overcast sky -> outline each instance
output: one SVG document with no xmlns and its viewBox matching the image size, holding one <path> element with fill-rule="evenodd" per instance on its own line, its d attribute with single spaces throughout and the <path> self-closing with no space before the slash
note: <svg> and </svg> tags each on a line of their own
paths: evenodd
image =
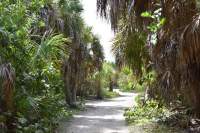
<svg viewBox="0 0 200 133">
<path fill-rule="evenodd" d="M 92 26 L 93 28 L 93 33 L 98 35 L 100 38 L 101 43 L 103 46 L 106 60 L 110 61 L 114 61 L 114 57 L 111 51 L 111 42 L 114 36 L 113 32 L 111 31 L 110 24 L 105 20 L 104 20 L 98 16 L 97 17 L 96 8 L 96 0 L 81 0 L 83 5 L 84 11 L 82 15 L 85 21 L 88 26 Z"/>
</svg>

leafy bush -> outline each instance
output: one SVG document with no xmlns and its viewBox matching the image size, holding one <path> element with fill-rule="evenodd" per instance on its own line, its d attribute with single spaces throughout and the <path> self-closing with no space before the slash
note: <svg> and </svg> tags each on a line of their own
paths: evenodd
<svg viewBox="0 0 200 133">
<path fill-rule="evenodd" d="M 154 82 L 155 78 L 155 72 L 153 71 L 147 71 L 143 70 L 141 75 L 138 77 L 136 74 L 135 76 L 133 72 L 130 68 L 126 67 L 123 67 L 120 73 L 119 74 L 118 82 L 119 88 L 123 91 L 133 91 L 133 90 L 138 92 L 142 92 L 146 89 Z"/>
<path fill-rule="evenodd" d="M 110 77 L 112 79 L 114 75 L 115 69 L 115 65 L 112 63 L 108 62 L 104 62 L 103 67 L 101 74 L 102 76 L 102 87 L 105 88 L 109 87 L 110 81 Z"/>
<path fill-rule="evenodd" d="M 57 125 L 60 117 L 70 116 L 72 113 L 65 104 L 65 99 L 69 106 L 75 103 L 76 105 L 76 100 L 70 103 L 68 102 L 73 100 L 71 95 L 66 94 L 68 88 L 74 88 L 82 90 L 82 87 L 85 82 L 93 81 L 90 77 L 101 70 L 102 64 L 104 59 L 103 55 L 103 51 L 98 37 L 93 34 L 91 29 L 85 25 L 81 16 L 82 6 L 79 0 L 61 0 L 57 1 L 47 0 L 16 0 L 5 0 L 0 2 L 0 78 L 0 132 L 16 132 L 39 133 L 43 132 L 47 133 L 52 132 Z M 97 75 L 94 79 L 96 86 L 92 86 L 94 91 L 97 87 L 101 89 L 101 78 Z M 70 83 L 63 81 L 63 79 L 70 79 Z M 74 96 L 76 96 L 75 91 L 70 91 L 67 92 L 73 92 Z"/>
<path fill-rule="evenodd" d="M 119 93 L 113 91 L 113 92 L 108 91 L 109 89 L 108 88 L 104 88 L 102 92 L 103 97 L 106 98 L 114 98 L 120 95 L 119 94 Z"/>
<path fill-rule="evenodd" d="M 149 100 L 145 102 L 144 101 L 142 95 L 144 94 L 141 94 L 137 96 L 135 100 L 136 100 L 137 105 L 134 107 L 126 109 L 124 115 L 126 119 L 126 120 L 129 124 L 133 124 L 130 129 L 131 132 L 135 132 L 154 133 L 176 133 L 183 132 L 188 126 L 189 121 L 191 118 L 186 114 L 187 110 L 177 111 L 170 110 L 163 105 L 161 104 L 157 101 L 153 100 Z M 193 124 L 193 130 L 197 132 L 195 128 L 199 126 L 196 125 L 196 127 Z"/>
<path fill-rule="evenodd" d="M 135 82 L 134 77 L 132 72 L 128 67 L 124 67 L 121 71 L 119 75 L 118 83 L 119 87 L 122 91 L 129 91 L 134 90 L 134 84 L 135 86 L 134 80 Z"/>
<path fill-rule="evenodd" d="M 137 105 L 131 108 L 126 109 L 124 115 L 126 119 L 127 122 L 130 123 L 143 123 L 147 122 L 154 121 L 154 122 L 160 120 L 165 114 L 166 116 L 167 110 L 163 105 L 162 107 L 157 101 L 153 100 L 146 101 L 146 103 L 143 103 L 138 96 Z"/>
<path fill-rule="evenodd" d="M 37 132 L 42 133 L 53 132 L 56 127 L 58 126 L 58 122 L 61 118 L 66 117 L 68 117 L 72 115 L 72 112 L 65 107 L 67 107 L 64 101 L 62 101 L 60 97 L 63 97 L 59 95 L 49 95 L 48 97 L 42 96 L 44 97 L 39 97 L 35 98 L 29 97 L 28 99 L 19 101 L 22 105 L 20 110 L 27 111 L 25 112 L 17 112 L 17 123 L 16 121 L 17 127 L 17 132 L 21 133 L 24 132 Z"/>
</svg>

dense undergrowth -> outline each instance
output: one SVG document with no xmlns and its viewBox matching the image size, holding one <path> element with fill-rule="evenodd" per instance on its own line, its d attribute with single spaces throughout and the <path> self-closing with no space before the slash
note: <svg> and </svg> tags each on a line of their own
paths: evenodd
<svg viewBox="0 0 200 133">
<path fill-rule="evenodd" d="M 119 96 L 119 93 L 115 91 L 109 91 L 108 87 L 107 89 L 103 89 L 103 93 L 102 91 L 103 94 L 102 94 L 104 98 L 114 98 Z"/>
<path fill-rule="evenodd" d="M 58 122 L 61 117 L 70 117 L 73 113 L 70 108 L 78 108 L 78 98 L 82 99 L 86 97 L 92 96 L 98 99 L 109 98 L 117 96 L 113 89 L 117 87 L 123 91 L 134 91 L 141 92 L 146 91 L 143 100 L 138 100 L 138 105 L 132 108 L 126 110 L 125 115 L 129 123 L 160 122 L 177 126 L 183 128 L 189 127 L 195 132 L 199 132 L 200 104 L 199 96 L 200 78 L 200 55 L 199 57 L 200 45 L 199 0 L 164 0 L 160 1 L 136 0 L 97 0 L 97 12 L 103 17 L 110 20 L 111 27 L 115 32 L 115 37 L 113 41 L 113 51 L 116 57 L 116 64 L 105 62 L 104 57 L 103 49 L 98 36 L 92 33 L 92 28 L 86 25 L 81 15 L 83 8 L 79 0 L 4 0 L 0 2 L 0 132 L 53 132 Z"/>
<path fill-rule="evenodd" d="M 182 131 L 180 127 L 173 125 L 167 125 L 166 122 L 171 116 L 172 114 L 173 113 L 164 106 L 159 104 L 159 102 L 155 100 L 151 100 L 143 101 L 145 100 L 141 97 L 144 95 L 140 95 L 136 97 L 136 102 L 137 104 L 133 107 L 126 109 L 124 115 L 126 119 L 126 120 L 131 126 L 131 130 L 134 131 L 138 130 L 138 132 L 145 133 L 169 133 L 167 132 L 174 133 L 179 133 Z"/>
<path fill-rule="evenodd" d="M 134 107 L 126 109 L 124 114 L 128 123 L 135 123 L 140 124 L 138 123 L 152 122 L 156 122 L 162 119 L 168 114 L 168 111 L 164 106 L 160 105 L 159 104 L 157 101 L 153 100 L 149 100 L 145 102 L 140 99 L 141 97 L 142 96 L 138 96 L 136 100 L 137 103 Z"/>
<path fill-rule="evenodd" d="M 24 101 L 20 101 L 19 105 L 21 106 L 17 112 L 14 116 L 14 121 L 11 123 L 16 126 L 16 132 L 19 133 L 29 132 L 30 133 L 35 132 L 39 133 L 50 132 L 54 132 L 54 131 L 58 125 L 59 120 L 64 117 L 67 118 L 71 117 L 73 114 L 77 109 L 75 110 L 68 108 L 67 107 L 65 102 L 61 99 L 60 100 L 60 95 L 53 95 L 55 96 L 42 97 L 38 97 L 34 98 L 30 97 L 28 99 L 24 99 Z M 12 118 L 13 116 L 7 112 L 4 112 L 4 113 L 0 115 L 1 119 L 0 121 L 3 125 L 6 121 L 10 116 Z M 2 127 L 1 132 L 8 132 L 8 130 L 7 129 Z M 28 103 L 26 100 L 30 101 L 32 103 Z"/>
<path fill-rule="evenodd" d="M 17 127 L 16 132 L 22 133 L 27 132 L 35 132 L 39 133 L 48 132 L 54 132 L 54 131 L 58 125 L 60 119 L 64 117 L 64 118 L 68 118 L 73 115 L 73 110 L 67 108 L 65 102 L 60 101 L 59 102 L 57 98 L 49 98 L 47 99 L 40 99 L 43 100 L 42 103 L 39 99 L 38 101 L 39 105 L 38 104 L 38 109 L 36 109 L 34 113 L 32 110 L 30 114 L 26 114 L 26 116 L 25 117 L 23 113 L 17 113 Z M 55 99 L 58 102 L 54 102 Z"/>
<path fill-rule="evenodd" d="M 81 108 L 83 99 L 92 96 L 101 99 L 105 96 L 110 98 L 118 95 L 101 88 L 112 88 L 112 75 L 115 68 L 113 63 L 104 62 L 104 55 L 102 46 L 98 37 L 92 33 L 92 28 L 86 25 L 81 15 L 83 8 L 79 0 L 6 0 L 0 1 L 0 133 L 8 132 L 31 133 L 52 133 L 56 128 L 60 119 L 64 117 L 68 118 L 75 112 Z M 103 67 L 107 64 L 107 68 Z"/>
<path fill-rule="evenodd" d="M 124 115 L 127 122 L 131 127 L 131 131 L 134 132 L 137 130 L 142 133 L 192 133 L 196 133 L 200 131 L 199 128 L 199 119 L 190 111 L 193 111 L 189 108 L 182 106 L 179 108 L 170 108 L 167 106 L 163 104 L 161 104 L 161 101 L 153 100 L 148 100 L 144 101 L 144 96 L 143 94 L 139 94 L 136 98 L 136 104 L 134 107 L 128 108 L 125 111 Z"/>
<path fill-rule="evenodd" d="M 130 70 L 132 69 L 126 66 L 121 68 L 120 72 L 118 72 L 117 85 L 118 85 L 117 87 L 122 91 L 132 92 L 130 91 L 135 92 L 144 92 L 149 86 L 151 84 L 155 81 L 155 72 L 153 71 L 147 72 L 143 70 L 142 75 L 141 77 L 137 77 L 133 72 L 133 70 Z"/>
<path fill-rule="evenodd" d="M 104 18 L 109 20 L 111 24 L 111 28 L 116 32 L 113 44 L 113 50 L 116 56 L 116 62 L 119 67 L 127 66 L 132 70 L 135 77 L 131 78 L 126 78 L 127 76 L 120 82 L 120 86 L 126 90 L 130 90 L 134 88 L 139 88 L 146 91 L 147 97 L 157 101 L 146 101 L 144 105 L 139 105 L 133 109 L 129 110 L 125 113 L 132 122 L 136 119 L 144 117 L 146 119 L 158 119 L 154 116 L 161 116 L 165 118 L 166 113 L 162 114 L 162 108 L 168 108 L 170 113 L 168 120 L 172 119 L 184 127 L 191 127 L 195 122 L 197 127 L 200 116 L 200 102 L 199 98 L 200 94 L 199 87 L 200 89 L 200 58 L 199 54 L 200 48 L 200 34 L 199 30 L 200 26 L 199 20 L 200 16 L 199 15 L 200 9 L 199 0 L 163 0 L 159 1 L 153 0 L 154 1 L 144 0 L 118 0 L 114 1 L 110 0 L 97 0 L 98 13 Z M 154 71 L 155 75 L 152 82 L 148 75 L 150 71 Z M 198 130 L 193 132 L 199 132 Z"/>
</svg>

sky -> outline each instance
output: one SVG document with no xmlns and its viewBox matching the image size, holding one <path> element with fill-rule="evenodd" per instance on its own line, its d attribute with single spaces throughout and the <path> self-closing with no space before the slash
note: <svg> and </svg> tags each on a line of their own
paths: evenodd
<svg viewBox="0 0 200 133">
<path fill-rule="evenodd" d="M 99 36 L 101 43 L 104 49 L 105 57 L 106 60 L 109 61 L 114 62 L 114 56 L 111 51 L 111 42 L 114 36 L 114 33 L 112 32 L 110 24 L 105 20 L 103 19 L 99 16 L 97 16 L 96 7 L 96 0 L 81 0 L 84 10 L 82 15 L 87 25 L 93 27 L 93 33 Z"/>
</svg>

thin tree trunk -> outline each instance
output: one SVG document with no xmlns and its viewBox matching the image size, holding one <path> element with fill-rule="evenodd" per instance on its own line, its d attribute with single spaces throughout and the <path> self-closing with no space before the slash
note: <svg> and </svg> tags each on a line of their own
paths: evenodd
<svg viewBox="0 0 200 133">
<path fill-rule="evenodd" d="M 96 81 L 97 83 L 97 87 L 96 85 L 97 89 L 96 87 L 97 91 L 97 93 L 96 98 L 99 99 L 103 99 L 102 92 L 101 84 L 101 80 L 99 76 L 99 74 Z"/>
<path fill-rule="evenodd" d="M 72 88 L 71 89 L 71 95 L 72 93 L 71 97 L 72 98 L 71 101 L 72 99 L 71 104 L 70 106 L 73 107 L 77 107 L 76 98 L 76 87 Z"/>
<path fill-rule="evenodd" d="M 109 76 L 109 91 L 112 92 L 113 92 L 113 82 L 111 76 Z"/>
<path fill-rule="evenodd" d="M 64 79 L 64 90 L 66 101 L 67 104 L 70 105 L 71 105 L 72 101 L 71 97 L 70 84 L 69 70 L 70 72 L 68 63 L 65 63 L 64 68 L 63 81 Z"/>
</svg>

